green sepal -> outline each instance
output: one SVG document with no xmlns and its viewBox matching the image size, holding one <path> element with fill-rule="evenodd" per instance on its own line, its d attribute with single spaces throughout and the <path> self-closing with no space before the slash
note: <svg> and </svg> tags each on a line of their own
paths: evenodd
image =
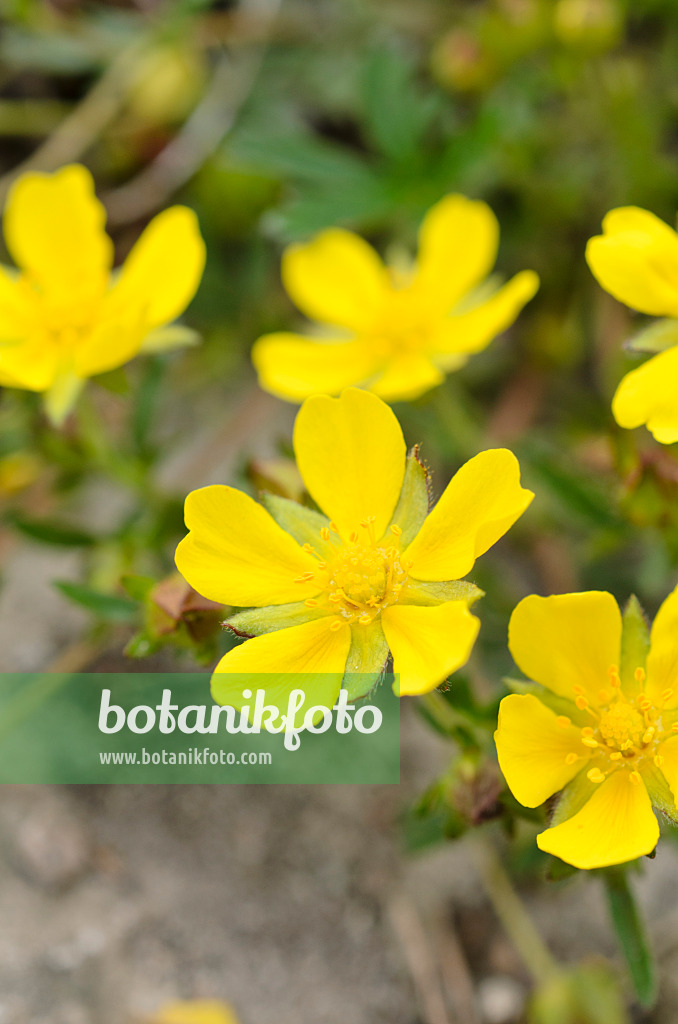
<svg viewBox="0 0 678 1024">
<path fill-rule="evenodd" d="M 640 667 L 644 670 L 650 646 L 650 635 L 649 626 L 642 608 L 637 598 L 633 594 L 629 599 L 624 609 L 622 623 L 622 636 L 620 666 L 620 679 L 625 692 L 629 697 L 640 693 L 641 685 L 635 678 L 635 670 Z"/>
<path fill-rule="evenodd" d="M 310 609 L 303 601 L 286 604 L 266 606 L 258 608 L 244 609 L 229 615 L 224 624 L 239 635 L 252 637 L 300 625 L 312 620 L 328 615 L 327 608 L 319 607 Z"/>
<path fill-rule="evenodd" d="M 322 558 L 331 558 L 336 552 L 336 548 L 331 539 L 327 541 L 323 540 L 320 534 L 321 529 L 329 527 L 329 520 L 322 514 L 288 498 L 265 492 L 261 497 L 262 503 L 278 525 L 288 533 L 300 544 L 309 543 Z"/>
<path fill-rule="evenodd" d="M 624 343 L 624 348 L 630 351 L 655 354 L 661 352 L 678 345 L 678 319 L 661 319 L 642 329 Z"/>
<path fill-rule="evenodd" d="M 511 692 L 522 695 L 532 695 L 536 697 L 547 707 L 559 715 L 564 715 L 571 719 L 573 723 L 579 727 L 589 725 L 591 720 L 585 711 L 580 711 L 570 699 L 558 695 L 536 683 L 530 681 L 520 680 L 510 677 L 504 677 L 502 681 Z"/>
<path fill-rule="evenodd" d="M 678 825 L 678 809 L 670 787 L 662 772 L 650 761 L 644 760 L 639 769 L 642 778 L 644 782 L 653 805 L 674 825 Z"/>
<path fill-rule="evenodd" d="M 201 335 L 193 329 L 177 324 L 152 330 L 144 339 L 141 345 L 140 352 L 146 354 L 163 352 L 188 347 L 194 347 L 201 342 Z"/>
<path fill-rule="evenodd" d="M 347 659 L 345 676 L 342 685 L 348 692 L 348 699 L 352 700 L 366 695 L 379 683 L 385 671 L 389 655 L 389 649 L 379 618 L 366 625 L 355 624 L 351 629 L 351 644 Z"/>
<path fill-rule="evenodd" d="M 71 372 L 63 372 L 57 376 L 49 389 L 45 392 L 43 400 L 46 414 L 51 424 L 56 427 L 61 427 L 74 406 L 86 381 Z"/>
<path fill-rule="evenodd" d="M 425 582 L 409 578 L 403 587 L 400 597 L 400 602 L 406 605 L 433 606 L 452 601 L 466 601 L 470 606 L 480 598 L 484 596 L 484 591 L 468 581 L 462 580 L 443 582 Z"/>
<path fill-rule="evenodd" d="M 392 524 L 397 525 L 402 531 L 399 541 L 402 550 L 414 539 L 421 528 L 428 513 L 429 507 L 428 474 L 425 466 L 418 460 L 418 449 L 416 445 L 407 456 L 404 479 L 399 498 L 391 520 Z M 387 530 L 386 537 L 390 534 Z"/>
<path fill-rule="evenodd" d="M 554 801 L 548 827 L 554 827 L 569 819 L 581 810 L 596 790 L 599 784 L 591 782 L 587 776 L 587 769 L 583 768 L 564 788 Z"/>
</svg>

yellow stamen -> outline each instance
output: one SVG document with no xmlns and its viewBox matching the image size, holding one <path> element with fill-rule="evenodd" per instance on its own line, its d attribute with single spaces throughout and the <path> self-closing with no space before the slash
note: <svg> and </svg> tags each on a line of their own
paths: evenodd
<svg viewBox="0 0 678 1024">
<path fill-rule="evenodd" d="M 643 744 L 648 744 L 651 740 L 655 732 L 655 728 L 651 726 L 646 731 L 643 736 L 642 740 Z"/>
<path fill-rule="evenodd" d="M 579 710 L 587 710 L 589 706 L 589 702 L 586 697 L 582 695 L 578 695 L 575 702 L 576 705 Z"/>
<path fill-rule="evenodd" d="M 339 530 L 337 525 L 333 520 L 329 525 L 329 529 L 336 534 L 339 534 Z"/>
<path fill-rule="evenodd" d="M 326 542 L 330 540 L 330 531 L 327 527 L 323 527 L 320 531 L 320 535 L 322 540 Z"/>
<path fill-rule="evenodd" d="M 634 673 L 634 677 L 636 681 L 641 685 L 644 681 L 646 676 L 645 671 L 642 667 L 637 667 Z"/>
<path fill-rule="evenodd" d="M 314 572 L 304 572 L 300 577 L 295 578 L 294 582 L 299 583 L 303 583 L 308 582 L 314 579 Z"/>
<path fill-rule="evenodd" d="M 343 619 L 338 618 L 334 618 L 330 624 L 330 631 L 336 631 L 339 629 L 345 624 Z"/>
<path fill-rule="evenodd" d="M 620 751 L 614 751 L 616 752 L 611 752 L 609 755 L 610 760 L 615 761 L 622 759 L 623 755 Z"/>
<path fill-rule="evenodd" d="M 598 699 L 601 704 L 605 704 L 609 702 L 610 696 L 606 690 L 602 689 L 598 693 Z"/>
<path fill-rule="evenodd" d="M 567 716 L 561 715 L 557 717 L 557 724 L 562 728 L 568 728 L 571 724 L 571 720 Z"/>
<path fill-rule="evenodd" d="M 587 772 L 587 777 L 591 782 L 596 783 L 600 783 L 605 780 L 605 775 L 598 767 L 594 767 Z"/>
<path fill-rule="evenodd" d="M 582 737 L 582 743 L 588 747 L 592 748 L 597 748 L 599 745 L 595 739 L 587 737 Z"/>
<path fill-rule="evenodd" d="M 390 527 L 390 531 L 396 536 L 401 536 L 403 531 L 402 530 L 398 525 L 394 524 L 393 523 Z"/>
<path fill-rule="evenodd" d="M 588 726 L 581 729 L 582 736 L 590 738 L 594 735 L 594 730 Z"/>
<path fill-rule="evenodd" d="M 575 763 L 580 758 L 576 753 L 570 752 L 565 756 L 565 762 L 567 765 L 571 765 Z"/>
<path fill-rule="evenodd" d="M 574 694 L 578 696 L 582 696 L 585 692 L 583 688 L 579 685 L 575 685 L 574 684 L 573 689 Z"/>
<path fill-rule="evenodd" d="M 318 601 L 313 599 L 308 599 L 304 602 L 306 607 L 310 608 L 314 608 L 318 606 Z"/>
<path fill-rule="evenodd" d="M 665 759 L 663 755 L 657 754 L 653 759 L 655 766 L 659 768 L 664 764 Z"/>
<path fill-rule="evenodd" d="M 666 702 L 672 697 L 674 693 L 673 689 L 669 688 L 662 692 L 661 697 L 662 702 Z"/>
<path fill-rule="evenodd" d="M 638 771 L 635 770 L 630 773 L 630 778 L 632 782 L 639 785 L 642 781 L 641 777 Z"/>
<path fill-rule="evenodd" d="M 308 553 L 310 554 L 314 554 L 316 550 L 312 547 L 310 543 L 307 542 L 302 545 L 303 550 Z"/>
</svg>

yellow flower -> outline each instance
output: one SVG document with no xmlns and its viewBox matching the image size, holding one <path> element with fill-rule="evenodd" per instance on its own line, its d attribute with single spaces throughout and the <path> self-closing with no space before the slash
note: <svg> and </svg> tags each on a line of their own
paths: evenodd
<svg viewBox="0 0 678 1024">
<path fill-rule="evenodd" d="M 550 828 L 536 838 L 540 848 L 579 868 L 591 869 L 625 862 L 652 852 L 659 838 L 659 826 L 652 809 L 653 804 L 675 820 L 678 782 L 678 587 L 661 606 L 648 640 L 647 627 L 637 602 L 632 598 L 623 617 L 610 593 L 596 592 L 525 598 L 514 610 L 509 629 L 509 645 L 516 664 L 540 686 L 524 686 L 525 693 L 508 696 L 501 702 L 496 742 L 500 766 L 515 798 L 526 807 L 535 807 L 562 790 Z"/>
<path fill-rule="evenodd" d="M 27 172 L 11 188 L 4 213 L 3 227 L 7 247 L 20 271 L 0 266 L 0 385 L 45 393 L 45 406 L 52 421 L 59 424 L 70 410 L 85 379 L 121 366 L 141 351 L 155 351 L 191 342 L 193 333 L 178 327 L 167 327 L 187 306 L 199 285 L 206 255 L 194 212 L 178 205 L 162 212 L 146 228 L 119 272 L 112 274 L 113 246 L 104 229 L 106 211 L 95 197 L 93 179 L 85 167 L 71 164 L 52 175 Z"/>
<path fill-rule="evenodd" d="M 468 607 L 481 591 L 460 580 L 524 512 L 534 495 L 520 486 L 518 460 L 506 449 L 484 451 L 461 467 L 429 513 L 426 471 L 413 452 L 408 458 L 402 432 L 392 410 L 373 394 L 350 387 L 337 399 L 319 395 L 306 400 L 297 416 L 294 434 L 296 460 L 307 489 L 321 512 L 276 495 L 263 495 L 263 507 L 245 494 L 229 486 L 210 486 L 190 493 L 184 513 L 190 533 L 178 546 L 175 562 L 185 579 L 202 595 L 223 604 L 252 608 L 232 615 L 227 622 L 235 632 L 254 637 L 225 655 L 218 664 L 211 688 L 217 702 L 239 706 L 241 688 L 224 673 L 321 674 L 315 690 L 324 685 L 322 704 L 333 703 L 345 672 L 350 697 L 361 696 L 373 686 L 383 670 L 391 649 L 402 695 L 429 692 L 468 660 L 479 626 Z M 287 707 L 287 689 L 279 694 L 281 708 Z"/>
<path fill-rule="evenodd" d="M 678 441 L 678 233 L 650 212 L 633 207 L 612 210 L 603 220 L 603 235 L 592 238 L 587 245 L 586 256 L 590 269 L 601 285 L 618 300 L 637 311 L 655 316 L 670 318 L 661 328 L 661 340 L 655 327 L 655 340 L 649 348 L 660 352 L 623 378 L 613 399 L 612 412 L 620 426 L 629 430 L 645 424 L 659 442 L 668 444 Z"/>
<path fill-rule="evenodd" d="M 291 333 L 268 334 L 257 341 L 251 354 L 263 388 L 294 403 L 316 393 L 338 394 L 347 385 L 361 385 L 389 401 L 415 398 L 442 382 L 446 373 L 459 368 L 510 325 L 538 288 L 538 276 L 526 270 L 495 291 L 492 281 L 484 281 L 496 260 L 499 232 L 496 218 L 486 203 L 469 200 L 460 195 L 448 195 L 430 209 L 420 228 L 418 258 L 415 266 L 385 266 L 371 246 L 352 232 L 335 228 L 324 231 L 308 244 L 293 245 L 284 252 L 282 266 L 283 283 L 294 302 L 308 317 L 322 325 L 311 338 Z"/>
</svg>

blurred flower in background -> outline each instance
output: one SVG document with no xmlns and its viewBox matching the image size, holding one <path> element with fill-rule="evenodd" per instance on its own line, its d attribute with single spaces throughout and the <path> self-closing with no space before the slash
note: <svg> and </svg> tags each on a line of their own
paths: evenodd
<svg viewBox="0 0 678 1024">
<path fill-rule="evenodd" d="M 616 391 L 612 407 L 615 418 L 622 427 L 631 429 L 645 424 L 659 442 L 670 444 L 678 441 L 678 233 L 650 212 L 634 207 L 626 207 L 609 212 L 603 222 L 603 235 L 592 238 L 587 245 L 586 255 L 590 268 L 602 286 L 621 302 L 641 312 L 667 318 L 636 336 L 629 346 L 640 351 L 660 353 L 642 366 L 626 375 Z"/>
<path fill-rule="evenodd" d="M 94 183 L 87 168 L 72 164 L 51 175 L 28 173 L 17 179 L 8 196 L 3 223 L 7 247 L 21 271 L 17 274 L 9 268 L 0 269 L 0 385 L 45 393 L 45 408 L 52 422 L 59 425 L 71 409 L 86 379 L 123 365 L 141 351 L 154 352 L 194 342 L 195 334 L 182 327 L 167 327 L 185 309 L 198 288 L 205 261 L 205 249 L 193 211 L 179 205 L 162 212 L 148 225 L 119 272 L 112 276 L 113 246 L 104 230 L 105 210 L 94 195 Z"/>
<path fill-rule="evenodd" d="M 360 384 L 389 401 L 414 398 L 441 383 L 448 372 L 458 369 L 512 323 L 539 286 L 536 273 L 523 270 L 501 288 L 488 276 L 496 260 L 500 226 L 487 204 L 450 194 L 429 210 L 420 228 L 417 263 L 385 266 L 375 251 L 357 235 L 339 228 L 325 230 L 309 243 L 290 246 L 283 255 L 282 272 L 284 286 L 299 308 L 320 324 L 329 325 L 333 332 L 328 337 L 320 326 L 312 338 L 287 332 L 265 335 L 255 344 L 252 355 L 262 387 L 290 401 L 300 401 L 314 393 L 338 394 L 346 385 Z"/>
<path fill-rule="evenodd" d="M 240 1024 L 233 1011 L 228 1005 L 220 1001 L 212 1000 L 196 1000 L 190 1001 L 169 1003 L 160 1008 L 149 1020 L 147 1024 Z"/>
</svg>

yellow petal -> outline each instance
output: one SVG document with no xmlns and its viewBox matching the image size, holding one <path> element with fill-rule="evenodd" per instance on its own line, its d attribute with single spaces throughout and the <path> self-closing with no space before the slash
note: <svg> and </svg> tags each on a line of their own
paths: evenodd
<svg viewBox="0 0 678 1024">
<path fill-rule="evenodd" d="M 514 796 L 523 806 L 536 807 L 562 788 L 582 770 L 592 752 L 581 743 L 581 731 L 571 724 L 565 727 L 559 724 L 559 716 L 533 695 L 514 695 L 504 698 L 500 704 L 498 726 L 495 736 L 499 765 Z M 579 759 L 572 764 L 566 763 L 567 755 L 575 752 Z"/>
<path fill-rule="evenodd" d="M 661 704 L 661 694 L 671 688 L 675 693 L 664 703 L 667 709 L 678 707 L 678 586 L 663 602 L 654 620 L 650 635 L 650 648 L 646 665 L 647 676 L 644 689 L 647 696 L 654 704 Z"/>
<path fill-rule="evenodd" d="M 88 336 L 84 338 L 72 353 L 73 367 L 76 374 L 83 378 L 88 378 L 122 366 L 139 353 L 147 329 L 138 306 L 131 305 L 121 310 L 118 319 L 104 321 L 97 324 Z"/>
<path fill-rule="evenodd" d="M 426 296 L 429 303 L 441 312 L 449 312 L 458 301 L 487 275 L 495 263 L 499 236 L 499 225 L 491 209 L 483 202 L 470 200 L 461 195 L 453 194 L 445 197 L 429 210 L 422 223 L 419 234 L 419 248 L 414 288 Z"/>
<path fill-rule="evenodd" d="M 397 401 L 412 400 L 440 384 L 444 380 L 444 376 L 427 355 L 420 353 L 410 353 L 395 357 L 388 363 L 384 372 L 370 386 L 370 390 L 387 401 Z"/>
<path fill-rule="evenodd" d="M 654 356 L 641 366 L 627 374 L 620 383 L 612 402 L 612 410 L 617 423 L 626 429 L 633 429 L 645 423 L 658 442 L 668 444 L 678 441 L 678 345 Z"/>
<path fill-rule="evenodd" d="M 225 655 L 218 664 L 211 682 L 212 694 L 217 703 L 241 707 L 245 703 L 254 704 L 243 697 L 243 689 L 266 689 L 266 703 L 276 706 L 281 714 L 286 712 L 291 691 L 295 689 L 303 689 L 307 697 L 296 721 L 303 720 L 304 711 L 315 705 L 333 706 L 339 693 L 351 641 L 351 629 L 347 623 L 337 630 L 330 629 L 327 617 L 249 639 Z M 257 684 L 256 674 L 262 674 Z"/>
<path fill-rule="evenodd" d="M 201 1000 L 168 1003 L 159 1009 L 150 1020 L 150 1024 L 238 1024 L 238 1020 L 230 1007 L 219 1001 Z"/>
<path fill-rule="evenodd" d="M 446 367 L 445 357 L 474 353 L 482 350 L 498 335 L 512 324 L 525 304 L 534 296 L 539 286 L 539 277 L 532 271 L 523 271 L 510 280 L 487 300 L 467 312 L 452 316 L 443 322 L 433 341 L 434 359 Z"/>
<path fill-rule="evenodd" d="M 198 288 L 205 263 L 205 246 L 201 236 L 197 219 L 193 211 L 183 206 L 174 206 L 155 217 L 144 231 L 127 258 L 116 282 L 107 297 L 107 315 L 115 319 L 126 306 L 141 310 L 148 331 L 172 321 L 185 310 Z"/>
<path fill-rule="evenodd" d="M 258 606 L 266 604 L 280 604 L 304 600 L 319 592 L 320 587 L 314 581 L 294 582 L 304 573 L 315 571 L 316 561 L 299 546 L 293 538 L 278 526 L 266 510 L 246 494 L 228 486 L 213 485 L 191 492 L 185 502 L 185 521 L 190 533 L 179 544 L 175 557 L 177 567 L 189 584 L 203 596 L 220 603 L 238 606 Z"/>
<path fill-rule="evenodd" d="M 16 387 L 39 392 L 48 390 L 53 384 L 61 368 L 61 355 L 56 345 L 45 344 L 44 337 L 41 333 L 34 332 L 21 342 L 0 345 L 0 386 Z"/>
<path fill-rule="evenodd" d="M 540 849 L 556 856 L 580 869 L 593 869 L 627 862 L 652 852 L 659 838 L 659 827 L 646 789 L 642 781 L 633 782 L 630 772 L 622 769 L 615 772 L 604 781 L 580 811 L 571 818 L 537 836 L 537 843 Z"/>
<path fill-rule="evenodd" d="M 105 210 L 95 197 L 93 180 L 88 170 L 80 165 L 70 165 L 51 175 L 31 172 L 20 177 L 10 190 L 4 215 L 4 232 L 7 246 L 15 262 L 35 280 L 47 293 L 63 295 L 65 301 L 103 291 L 113 258 L 112 244 L 105 232 Z"/>
<path fill-rule="evenodd" d="M 630 207 L 611 211 L 603 221 L 603 235 L 592 238 L 587 245 L 586 258 L 592 272 L 602 286 L 617 299 L 634 309 L 654 315 L 678 316 L 678 236 L 674 230 L 654 215 L 638 208 Z"/>
<path fill-rule="evenodd" d="M 612 665 L 619 666 L 621 641 L 622 621 L 617 603 L 610 593 L 593 591 L 545 597 L 531 595 L 521 601 L 512 614 L 509 626 L 509 647 L 516 664 L 529 678 L 562 696 L 574 700 L 574 686 L 581 687 L 592 704 L 598 703 L 598 692 L 609 683 L 609 670 Z"/>
<path fill-rule="evenodd" d="M 405 471 L 406 446 L 398 421 L 389 407 L 373 394 L 354 388 L 347 388 L 338 399 L 315 395 L 305 401 L 297 416 L 294 433 L 294 445 L 298 467 L 308 491 L 322 510 L 338 526 L 341 536 L 346 540 L 353 531 L 361 531 L 360 523 L 368 517 L 375 516 L 374 529 L 377 537 L 382 536 L 389 523 L 401 490 Z"/>
<path fill-rule="evenodd" d="M 426 693 L 438 686 L 452 673 L 464 665 L 470 656 L 480 625 L 479 619 L 470 614 L 466 601 L 454 601 L 431 607 L 408 605 L 393 605 L 383 610 L 381 617 L 383 630 L 393 657 L 394 671 L 399 677 L 399 695 L 406 695 Z"/>
<path fill-rule="evenodd" d="M 420 531 L 403 556 L 413 562 L 410 573 L 416 579 L 431 581 L 459 579 L 470 571 L 476 559 L 502 537 L 529 505 L 535 495 L 520 486 L 520 469 L 516 457 L 507 449 L 493 449 L 481 453 L 464 464 L 452 479 L 435 507 L 426 519 Z"/>
<path fill-rule="evenodd" d="M 389 284 L 386 270 L 378 255 L 367 242 L 354 233 L 338 228 L 331 228 L 321 233 L 309 243 L 292 245 L 285 250 L 282 261 L 282 279 L 287 292 L 300 310 L 312 320 L 358 330 L 370 323 L 378 313 L 388 293 Z"/>
<path fill-rule="evenodd" d="M 350 384 L 360 384 L 372 377 L 378 368 L 379 361 L 369 347 L 359 340 L 334 342 L 308 338 L 290 333 L 277 333 L 263 336 L 255 344 L 252 350 L 252 360 L 259 375 L 259 383 L 262 388 L 288 401 L 299 402 L 314 394 L 337 394 Z"/>
</svg>

